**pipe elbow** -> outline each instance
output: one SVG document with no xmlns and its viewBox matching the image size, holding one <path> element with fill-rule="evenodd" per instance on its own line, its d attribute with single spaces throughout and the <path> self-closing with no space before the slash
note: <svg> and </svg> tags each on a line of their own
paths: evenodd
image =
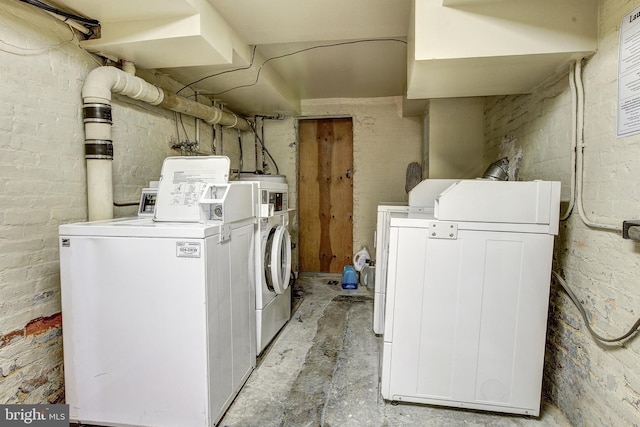
<svg viewBox="0 0 640 427">
<path fill-rule="evenodd" d="M 138 77 L 129 74 L 117 68 L 110 66 L 104 66 L 93 69 L 87 76 L 82 91 L 82 96 L 84 103 L 102 103 L 109 104 L 113 93 L 125 95 L 133 99 L 141 100 L 156 106 L 161 103 L 165 93 L 159 88 L 149 83 Z"/>
<path fill-rule="evenodd" d="M 109 104 L 111 100 L 112 88 L 118 83 L 118 69 L 110 66 L 101 66 L 90 71 L 85 80 L 82 90 L 83 103 L 100 103 Z"/>
</svg>

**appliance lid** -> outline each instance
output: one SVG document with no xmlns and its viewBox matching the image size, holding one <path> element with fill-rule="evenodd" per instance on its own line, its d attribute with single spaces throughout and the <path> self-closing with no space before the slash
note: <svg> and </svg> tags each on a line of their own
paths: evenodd
<svg viewBox="0 0 640 427">
<path fill-rule="evenodd" d="M 415 186 L 408 194 L 408 205 L 412 207 L 424 207 L 433 208 L 437 197 L 450 186 L 460 181 L 459 179 L 425 179 Z"/>
<path fill-rule="evenodd" d="M 239 174 L 238 179 L 240 181 L 257 181 L 277 183 L 287 183 L 286 176 L 284 175 L 273 175 L 250 173 L 243 172 Z"/>
<path fill-rule="evenodd" d="M 227 156 L 209 156 L 203 157 L 195 156 L 181 157 L 183 156 L 165 158 L 163 164 L 159 184 L 153 221 L 180 222 L 196 222 L 200 221 L 199 201 L 208 184 L 223 184 L 229 182 L 230 160 Z"/>
<path fill-rule="evenodd" d="M 59 235 L 64 237 L 77 236 L 116 237 L 147 238 L 179 238 L 200 239 L 212 236 L 220 233 L 222 222 L 212 222 L 205 224 L 195 223 L 165 222 L 167 223 L 155 222 L 150 218 L 122 218 L 110 220 L 96 221 L 60 225 L 59 230 Z"/>
<path fill-rule="evenodd" d="M 557 231 L 559 218 L 560 196 L 560 182 L 546 181 L 501 181 L 479 180 L 462 180 L 447 188 L 435 199 L 434 214 L 435 218 L 442 221 L 468 221 L 494 223 L 537 224 L 549 225 Z"/>
</svg>

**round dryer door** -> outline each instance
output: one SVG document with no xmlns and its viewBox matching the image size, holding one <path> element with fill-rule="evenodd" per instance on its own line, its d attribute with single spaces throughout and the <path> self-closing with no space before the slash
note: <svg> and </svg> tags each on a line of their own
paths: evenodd
<svg viewBox="0 0 640 427">
<path fill-rule="evenodd" d="M 279 225 L 270 230 L 265 249 L 265 276 L 267 287 L 278 294 L 284 293 L 289 285 L 289 276 L 291 269 L 291 242 L 289 233 L 285 226 Z"/>
</svg>

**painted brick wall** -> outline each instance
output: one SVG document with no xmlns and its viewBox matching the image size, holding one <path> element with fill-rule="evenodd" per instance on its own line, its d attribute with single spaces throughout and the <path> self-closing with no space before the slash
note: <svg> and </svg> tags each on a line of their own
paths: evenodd
<svg viewBox="0 0 640 427">
<path fill-rule="evenodd" d="M 87 215 L 83 131 L 80 93 L 86 74 L 100 63 L 73 42 L 69 28 L 47 14 L 16 0 L 0 1 L 0 157 L 0 403 L 32 403 L 61 402 L 64 397 L 63 383 L 58 246 L 58 224 L 85 220 Z M 168 147 L 177 140 L 174 113 L 117 96 L 113 99 L 114 179 L 114 200 L 119 201 L 138 201 L 140 189 L 159 176 L 162 161 L 166 156 L 180 154 Z M 212 135 L 211 126 L 201 126 L 202 151 L 210 150 Z M 136 208 L 118 208 L 115 216 L 135 215 Z M 190 139 L 194 138 L 193 118 L 184 122 Z M 186 138 L 181 130 L 180 139 Z"/>
<path fill-rule="evenodd" d="M 63 26 L 50 24 L 47 18 L 13 2 L 0 4 L 0 76 L 0 90 L 3 95 L 0 101 L 0 392 L 0 403 L 25 403 L 58 402 L 63 398 L 60 298 L 58 279 L 57 225 L 64 221 L 82 220 L 86 214 L 86 197 L 83 193 L 83 137 L 78 98 L 83 76 L 96 64 L 87 56 L 82 56 L 70 41 L 72 33 Z M 30 327 L 35 324 L 39 325 L 35 331 Z"/>
<path fill-rule="evenodd" d="M 567 416 L 575 426 L 640 426 L 640 339 L 631 340 L 624 348 L 599 345 L 589 335 L 576 309 L 555 283 L 552 288 L 544 384 L 544 392 Z M 622 16 L 640 4 L 637 0 L 603 0 L 600 4 L 598 52 L 585 63 L 583 75 L 585 90 L 585 159 L 584 202 L 585 210 L 591 219 L 597 222 L 621 226 L 622 220 L 636 218 L 640 209 L 640 135 L 616 139 L 617 68 L 619 27 Z M 541 179 L 562 181 L 562 196 L 566 201 L 569 197 L 571 138 L 571 100 L 567 69 L 551 78 L 533 94 L 487 98 L 485 133 L 487 153 L 493 153 L 495 159 L 508 154 L 517 177 L 522 180 Z M 621 238 L 617 233 L 593 229 L 585 226 L 575 209 L 568 221 L 562 223 L 555 247 L 554 269 L 562 274 L 584 305 L 592 324 L 602 335 L 619 336 L 629 328 L 640 315 L 640 283 L 637 273 L 640 262 L 640 245 Z"/>
</svg>

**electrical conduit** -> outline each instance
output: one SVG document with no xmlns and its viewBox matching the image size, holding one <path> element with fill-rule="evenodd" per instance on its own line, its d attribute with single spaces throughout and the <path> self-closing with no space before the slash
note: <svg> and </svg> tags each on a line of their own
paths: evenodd
<svg viewBox="0 0 640 427">
<path fill-rule="evenodd" d="M 576 172 L 576 158 L 577 136 L 577 89 L 575 83 L 575 64 L 570 64 L 569 78 L 569 82 L 571 94 L 572 106 L 572 113 L 571 122 L 572 126 L 571 139 L 572 144 L 571 153 L 571 166 L 570 189 L 570 195 L 569 204 L 564 214 L 561 214 L 560 220 L 564 221 L 568 219 L 572 212 L 575 202 Z"/>
<path fill-rule="evenodd" d="M 107 66 L 94 69 L 88 75 L 82 89 L 84 124 L 85 128 L 85 156 L 87 164 L 88 216 L 89 221 L 113 218 L 113 183 L 112 174 L 113 146 L 111 132 L 112 119 L 111 110 L 111 94 L 115 93 L 201 119 L 210 124 L 217 124 L 236 128 L 243 131 L 250 131 L 251 127 L 246 120 L 229 111 L 225 111 L 177 96 L 151 84 L 140 78 L 114 67 Z"/>
<path fill-rule="evenodd" d="M 577 158 L 576 167 L 577 171 L 576 184 L 576 205 L 578 209 L 579 215 L 585 225 L 589 227 L 617 231 L 621 231 L 621 227 L 614 225 L 597 223 L 591 220 L 587 215 L 584 209 L 583 200 L 583 193 L 585 169 L 584 162 L 584 152 L 585 146 L 583 133 L 584 129 L 584 89 L 582 79 L 582 59 L 576 61 L 574 71 L 577 100 L 577 142 L 576 146 Z"/>
</svg>

